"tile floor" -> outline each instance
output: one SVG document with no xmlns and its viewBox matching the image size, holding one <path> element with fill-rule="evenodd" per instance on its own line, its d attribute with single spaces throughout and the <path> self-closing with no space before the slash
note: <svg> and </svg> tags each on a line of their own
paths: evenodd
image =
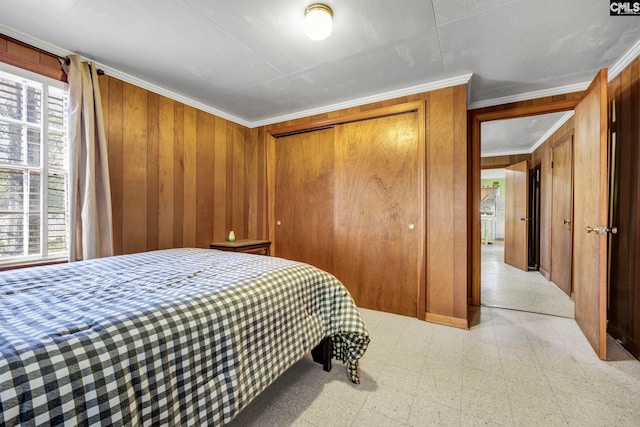
<svg viewBox="0 0 640 427">
<path fill-rule="evenodd" d="M 567 295 L 554 284 L 548 281 L 537 271 L 526 272 L 510 266 L 504 263 L 504 246 L 502 241 L 495 241 L 488 245 L 482 245 L 481 286 L 481 304 L 487 306 L 513 309 L 572 318 L 574 317 L 574 303 Z"/>
<path fill-rule="evenodd" d="M 535 426 L 640 426 L 640 364 L 614 342 L 610 341 L 610 361 L 604 362 L 597 358 L 573 319 L 486 307 L 481 307 L 480 323 L 468 331 L 426 323 L 413 318 L 361 309 L 372 339 L 369 349 L 361 361 L 361 385 L 350 384 L 342 364 L 336 363 L 329 374 L 307 357 L 292 367 L 240 414 L 231 425 L 238 426 Z"/>
<path fill-rule="evenodd" d="M 232 422 L 232 426 L 569 426 L 640 426 L 640 363 L 610 338 L 608 362 L 598 359 L 573 319 L 573 307 L 566 304 L 553 316 L 521 311 L 556 306 L 547 295 L 549 282 L 534 280 L 538 293 L 525 291 L 524 296 L 506 297 L 499 292 L 504 286 L 486 286 L 494 282 L 532 288 L 517 270 L 495 265 L 492 270 L 483 264 L 483 301 L 496 303 L 531 300 L 542 301 L 514 310 L 483 306 L 479 312 L 479 322 L 468 331 L 428 323 L 412 318 L 364 309 L 361 312 L 371 336 L 371 343 L 360 364 L 361 385 L 351 384 L 342 365 L 336 362 L 329 374 L 307 357 L 292 367 L 254 401 Z M 489 256 L 482 262 L 493 262 Z"/>
</svg>

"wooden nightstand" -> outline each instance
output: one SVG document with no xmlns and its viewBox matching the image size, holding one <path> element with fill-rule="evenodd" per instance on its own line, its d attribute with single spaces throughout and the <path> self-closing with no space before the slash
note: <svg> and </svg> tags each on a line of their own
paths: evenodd
<svg viewBox="0 0 640 427">
<path fill-rule="evenodd" d="M 270 248 L 271 242 L 266 240 L 260 240 L 244 239 L 242 240 L 237 240 L 234 242 L 215 242 L 210 244 L 210 248 L 224 251 L 239 252 L 270 256 Z"/>
</svg>

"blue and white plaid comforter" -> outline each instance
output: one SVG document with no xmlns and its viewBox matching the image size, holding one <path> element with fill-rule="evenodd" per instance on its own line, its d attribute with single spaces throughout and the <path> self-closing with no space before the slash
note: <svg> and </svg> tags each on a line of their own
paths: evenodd
<svg viewBox="0 0 640 427">
<path fill-rule="evenodd" d="M 334 344 L 333 356 L 345 363 L 353 381 L 357 381 L 357 362 L 370 342 L 366 330 L 349 292 L 331 275 L 308 265 L 277 258 L 201 249 L 175 249 L 107 258 L 70 264 L 10 271 L 0 274 L 0 425 L 219 425 L 228 422 L 259 393 L 326 336 L 331 336 Z"/>
</svg>

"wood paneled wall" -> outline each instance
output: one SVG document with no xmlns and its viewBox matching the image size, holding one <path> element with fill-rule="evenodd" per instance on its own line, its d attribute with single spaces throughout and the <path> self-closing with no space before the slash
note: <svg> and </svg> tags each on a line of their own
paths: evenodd
<svg viewBox="0 0 640 427">
<path fill-rule="evenodd" d="M 366 111 L 413 102 L 424 102 L 426 107 L 425 140 L 426 162 L 426 237 L 425 246 L 426 252 L 425 269 L 422 273 L 426 278 L 426 299 L 418 303 L 419 307 L 423 306 L 427 320 L 462 327 L 468 327 L 467 314 L 468 219 L 467 208 L 468 187 L 467 177 L 468 163 L 466 125 L 466 85 L 453 87 L 394 99 L 289 121 L 267 126 L 263 130 L 270 131 L 287 127 L 307 125 L 311 128 L 330 119 L 357 115 Z"/>
<path fill-rule="evenodd" d="M 114 250 L 118 254 L 179 247 L 207 247 L 211 241 L 225 240 L 229 230 L 234 230 L 238 239 L 266 237 L 260 210 L 264 208 L 259 199 L 263 195 L 255 180 L 260 172 L 264 157 L 247 135 L 254 134 L 244 127 L 108 76 L 101 76 L 100 81 L 108 147 L 114 231 Z"/>
<path fill-rule="evenodd" d="M 481 158 L 481 169 L 491 169 L 504 168 L 511 165 L 518 163 L 524 160 L 531 162 L 531 154 L 515 154 L 517 155 L 494 156 Z"/>
<path fill-rule="evenodd" d="M 572 117 L 557 130 L 540 146 L 531 154 L 531 166 L 541 164 L 541 184 L 540 219 L 540 264 L 539 269 L 541 274 L 548 280 L 550 280 L 551 266 L 551 222 L 553 201 L 552 188 L 552 148 L 554 144 L 574 132 L 574 118 Z M 566 261 L 570 263 L 570 258 Z"/>
<path fill-rule="evenodd" d="M 638 57 L 609 83 L 610 130 L 616 134 L 616 148 L 615 157 L 616 169 L 612 226 L 618 227 L 618 234 L 611 236 L 611 263 L 608 331 L 624 345 L 636 358 L 640 358 L 640 261 L 640 183 L 640 57 Z"/>
</svg>

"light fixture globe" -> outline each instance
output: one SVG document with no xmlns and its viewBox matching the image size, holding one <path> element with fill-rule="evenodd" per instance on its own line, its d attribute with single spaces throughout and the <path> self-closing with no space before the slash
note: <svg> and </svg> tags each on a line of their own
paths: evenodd
<svg viewBox="0 0 640 427">
<path fill-rule="evenodd" d="M 316 3 L 307 7 L 305 11 L 305 32 L 310 39 L 319 41 L 327 38 L 332 33 L 332 9 L 327 5 Z"/>
</svg>

